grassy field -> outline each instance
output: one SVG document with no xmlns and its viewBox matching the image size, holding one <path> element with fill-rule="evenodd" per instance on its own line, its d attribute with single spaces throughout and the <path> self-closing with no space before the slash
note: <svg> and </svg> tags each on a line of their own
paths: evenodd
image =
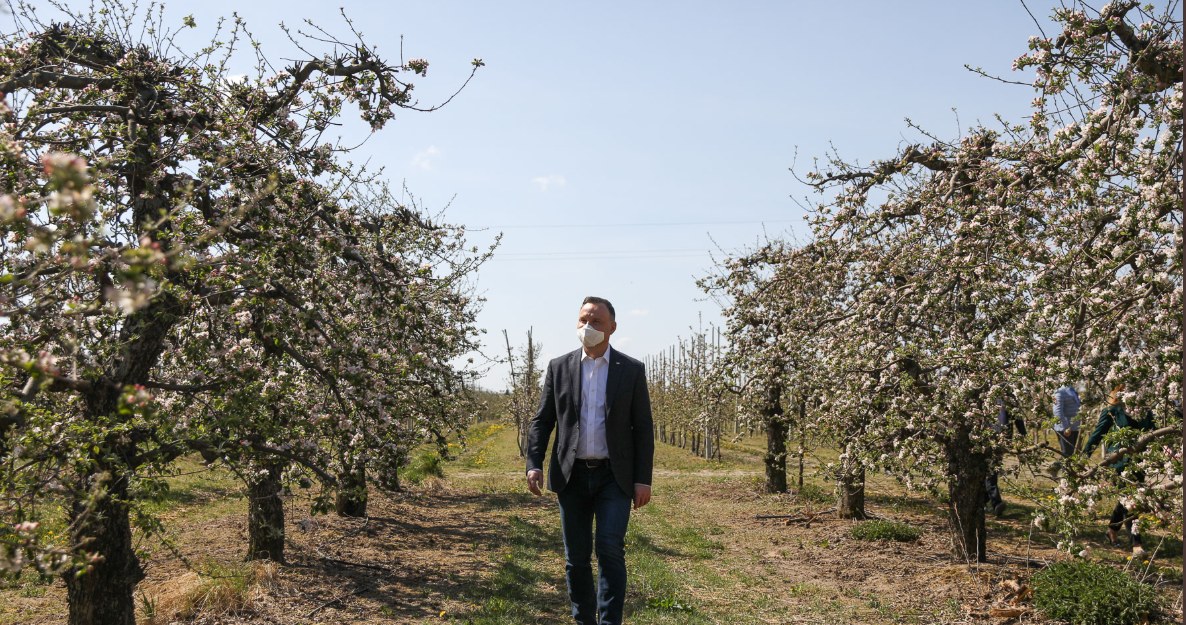
<svg viewBox="0 0 1186 625">
<path fill-rule="evenodd" d="M 142 623 L 354 623 L 563 624 L 568 618 L 557 507 L 553 496 L 534 497 L 526 492 L 512 430 L 490 423 L 477 425 L 455 460 L 437 465 L 425 456 L 405 476 L 406 489 L 398 493 L 374 493 L 366 520 L 309 515 L 307 494 L 297 493 L 288 504 L 288 564 L 275 566 L 244 563 L 246 502 L 241 484 L 232 476 L 191 462 L 173 479 L 169 498 L 156 511 L 166 520 L 168 542 L 141 540 L 149 574 L 138 594 Z M 635 624 L 950 623 L 1044 623 L 1025 601 L 1010 603 L 1040 562 L 1064 557 L 1053 549 L 1054 538 L 1031 531 L 1029 508 L 1014 495 L 1026 482 L 1003 481 L 1010 509 L 1004 518 L 989 520 L 991 562 L 976 566 L 952 558 L 941 505 L 876 475 L 869 483 L 869 510 L 880 519 L 910 526 L 919 538 L 903 542 L 859 540 L 851 523 L 832 516 L 831 488 L 814 471 L 828 453 L 809 455 L 804 489 L 791 495 L 762 495 L 761 440 L 747 439 L 725 446 L 723 462 L 706 462 L 674 447 L 658 446 L 653 503 L 633 514 L 626 542 L 629 572 L 628 621 Z M 6 582 L 0 592 L 0 625 L 64 623 L 64 592 L 60 581 L 27 576 Z M 1160 620 L 1173 623 L 1181 576 L 1181 541 L 1170 540 L 1146 563 L 1134 563 L 1156 580 L 1160 573 L 1168 612 Z M 1096 545 L 1096 557 L 1120 565 L 1126 563 L 1122 550 Z M 1011 622 L 991 615 L 1003 607 L 1025 610 Z"/>
</svg>

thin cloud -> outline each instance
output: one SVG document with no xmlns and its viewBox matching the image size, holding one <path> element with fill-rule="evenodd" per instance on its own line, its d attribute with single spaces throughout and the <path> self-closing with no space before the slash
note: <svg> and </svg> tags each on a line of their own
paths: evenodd
<svg viewBox="0 0 1186 625">
<path fill-rule="evenodd" d="M 554 188 L 563 188 L 566 184 L 566 178 L 560 175 L 550 174 L 552 175 L 532 177 L 531 181 L 539 190 L 545 192 Z"/>
<path fill-rule="evenodd" d="M 415 155 L 412 161 L 412 165 L 420 169 L 427 171 L 432 170 L 436 161 L 441 155 L 441 151 L 435 146 L 429 146 L 428 148 Z"/>
<path fill-rule="evenodd" d="M 649 314 L 649 309 L 633 309 L 628 313 L 634 317 L 643 317 Z"/>
</svg>

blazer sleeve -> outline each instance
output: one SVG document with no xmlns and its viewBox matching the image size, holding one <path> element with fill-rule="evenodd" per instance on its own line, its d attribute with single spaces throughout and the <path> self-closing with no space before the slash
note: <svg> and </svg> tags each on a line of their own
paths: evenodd
<svg viewBox="0 0 1186 625">
<path fill-rule="evenodd" d="M 528 425 L 528 433 L 526 471 L 530 471 L 535 469 L 542 470 L 549 439 L 557 421 L 553 371 L 554 367 L 550 364 L 546 371 L 544 384 L 538 410 Z"/>
<path fill-rule="evenodd" d="M 653 472 L 654 442 L 653 422 L 648 388 L 645 371 L 645 367 L 640 364 L 639 373 L 636 377 L 635 386 L 632 393 L 632 404 L 631 409 L 634 456 L 634 483 L 639 484 L 651 485 Z"/>
</svg>

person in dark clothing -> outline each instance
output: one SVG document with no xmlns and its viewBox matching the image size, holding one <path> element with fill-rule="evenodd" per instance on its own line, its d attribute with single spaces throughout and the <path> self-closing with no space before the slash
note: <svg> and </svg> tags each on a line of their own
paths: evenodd
<svg viewBox="0 0 1186 625">
<path fill-rule="evenodd" d="M 572 618 L 579 625 L 620 625 L 623 621 L 627 577 L 625 542 L 631 508 L 640 509 L 651 500 L 654 452 L 653 421 L 644 364 L 610 347 L 610 339 L 617 327 L 614 307 L 607 299 L 590 296 L 582 302 L 576 326 L 580 348 L 549 362 L 538 411 L 530 422 L 526 463 L 527 490 L 538 497 L 546 484 L 543 470 L 550 440 L 552 449 L 548 465 L 547 488 L 557 494 Z M 595 553 L 599 571 L 595 580 L 591 561 Z"/>
<path fill-rule="evenodd" d="M 1102 412 L 1093 431 L 1084 445 L 1084 455 L 1089 456 L 1100 443 L 1106 434 L 1114 428 L 1132 427 L 1141 430 L 1152 430 L 1154 425 L 1151 413 L 1140 419 L 1131 417 L 1126 411 L 1121 395 L 1126 386 L 1122 384 L 1113 389 L 1108 398 L 1108 405 Z M 1133 555 L 1138 557 L 1145 554 L 1140 534 L 1133 531 L 1133 522 L 1135 518 L 1119 500 L 1109 518 L 1109 527 L 1106 534 L 1108 541 L 1113 545 L 1117 545 L 1117 535 L 1121 527 L 1125 528 L 1131 540 Z M 1129 461 L 1126 455 L 1107 465 L 1120 476 Z M 1105 450 L 1105 458 L 1119 449 L 1116 445 L 1106 445 Z M 1141 471 L 1135 471 L 1130 474 L 1135 481 L 1140 482 L 1145 478 Z"/>
<path fill-rule="evenodd" d="M 997 422 L 993 430 L 999 435 L 1004 437 L 1006 441 L 1012 441 L 1014 428 L 1020 436 L 1028 434 L 1023 420 L 1010 414 L 1004 402 L 1000 400 Z M 1006 506 L 1001 496 L 999 485 L 999 471 L 992 471 L 984 482 L 988 497 L 988 506 L 996 516 L 1001 517 L 1004 513 Z"/>
</svg>

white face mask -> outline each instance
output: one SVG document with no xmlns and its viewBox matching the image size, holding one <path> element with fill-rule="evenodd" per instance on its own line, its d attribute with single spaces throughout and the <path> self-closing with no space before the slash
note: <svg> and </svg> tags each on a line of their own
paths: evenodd
<svg viewBox="0 0 1186 625">
<path fill-rule="evenodd" d="M 577 336 L 582 345 L 587 348 L 591 348 L 601 343 L 605 337 L 604 333 L 591 327 L 586 324 L 577 329 Z"/>
</svg>

